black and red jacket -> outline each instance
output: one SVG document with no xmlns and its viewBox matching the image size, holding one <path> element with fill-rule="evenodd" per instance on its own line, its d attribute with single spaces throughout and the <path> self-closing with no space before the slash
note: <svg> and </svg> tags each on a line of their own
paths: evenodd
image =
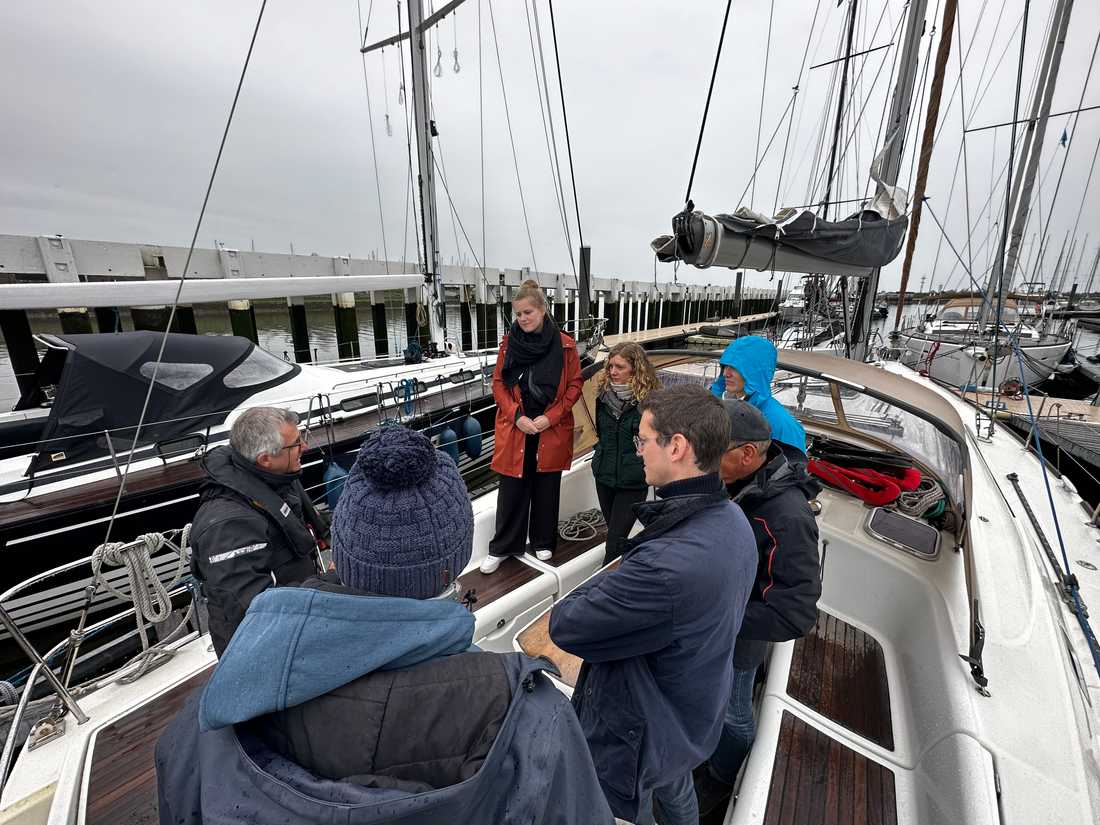
<svg viewBox="0 0 1100 825">
<path fill-rule="evenodd" d="M 759 666 L 765 657 L 768 643 L 793 640 L 803 636 L 814 626 L 821 589 L 817 523 L 808 503 L 820 493 L 822 487 L 806 471 L 805 465 L 789 463 L 778 445 L 773 442 L 764 465 L 754 475 L 726 486 L 732 499 L 741 506 L 752 527 L 757 544 L 758 558 L 756 580 L 750 594 L 734 653 L 734 668 L 745 670 Z"/>
</svg>

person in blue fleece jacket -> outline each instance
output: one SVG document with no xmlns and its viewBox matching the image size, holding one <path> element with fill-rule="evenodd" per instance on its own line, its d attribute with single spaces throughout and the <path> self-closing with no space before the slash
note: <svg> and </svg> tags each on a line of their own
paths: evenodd
<svg viewBox="0 0 1100 825">
<path fill-rule="evenodd" d="M 771 426 L 772 440 L 778 444 L 790 462 L 803 464 L 807 463 L 806 448 L 806 435 L 802 426 L 792 414 L 771 395 L 771 385 L 777 362 L 777 349 L 771 342 L 759 336 L 745 336 L 732 340 L 718 360 L 723 370 L 711 386 L 711 392 L 720 399 L 726 397 L 743 399 L 761 411 Z"/>
<path fill-rule="evenodd" d="M 394 426 L 371 438 L 361 449 L 334 514 L 333 557 L 341 583 L 324 576 L 293 587 L 271 587 L 254 598 L 204 690 L 189 701 L 156 744 L 160 825 L 323 823 L 427 825 L 442 822 L 560 825 L 611 825 L 613 817 L 601 790 L 580 725 L 567 699 L 541 674 L 554 666 L 524 655 L 482 652 L 473 646 L 474 617 L 457 599 L 455 581 L 472 556 L 473 515 L 465 487 L 452 460 L 420 434 Z"/>
</svg>

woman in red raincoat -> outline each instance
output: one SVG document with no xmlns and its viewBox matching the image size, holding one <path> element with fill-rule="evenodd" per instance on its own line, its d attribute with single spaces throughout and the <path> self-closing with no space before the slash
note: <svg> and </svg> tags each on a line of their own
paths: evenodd
<svg viewBox="0 0 1100 825">
<path fill-rule="evenodd" d="M 560 331 L 549 312 L 546 298 L 536 281 L 528 280 L 521 285 L 512 300 L 514 321 L 500 346 L 493 377 L 493 392 L 497 407 L 492 468 L 501 475 L 496 508 L 496 530 L 480 572 L 488 575 L 496 571 L 505 557 L 524 553 L 528 540 L 538 560 L 549 560 L 556 548 L 561 474 L 572 463 L 574 418 L 571 410 L 582 394 L 582 378 L 575 340 Z"/>
</svg>

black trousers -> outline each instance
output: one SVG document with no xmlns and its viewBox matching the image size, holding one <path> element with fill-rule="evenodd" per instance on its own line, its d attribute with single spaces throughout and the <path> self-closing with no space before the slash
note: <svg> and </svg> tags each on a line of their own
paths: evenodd
<svg viewBox="0 0 1100 825">
<path fill-rule="evenodd" d="M 532 550 L 556 550 L 558 537 L 557 527 L 560 496 L 561 472 L 537 472 L 537 458 L 539 435 L 525 435 L 523 474 L 520 478 L 501 475 L 497 498 L 495 534 L 489 545 L 489 554 L 496 556 L 523 555 L 529 535 Z"/>
<path fill-rule="evenodd" d="M 622 555 L 621 543 L 628 535 L 635 521 L 633 505 L 644 501 L 648 494 L 648 488 L 640 489 L 621 489 L 603 485 L 597 482 L 595 486 L 601 510 L 607 525 L 607 536 L 604 561 L 605 565 Z"/>
</svg>

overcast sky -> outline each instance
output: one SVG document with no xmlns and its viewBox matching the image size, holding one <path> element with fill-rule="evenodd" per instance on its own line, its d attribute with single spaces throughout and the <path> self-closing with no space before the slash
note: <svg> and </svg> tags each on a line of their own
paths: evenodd
<svg viewBox="0 0 1100 825">
<path fill-rule="evenodd" d="M 256 0 L 192 0 L 186 3 L 55 0 L 0 3 L 0 101 L 0 234 L 60 234 L 89 239 L 185 245 L 189 242 L 260 3 Z M 408 163 L 397 48 L 365 58 L 379 174 L 374 173 L 356 0 L 269 0 L 199 243 L 327 255 L 383 256 L 380 190 L 388 257 L 414 256 L 413 224 L 405 225 Z M 584 237 L 593 248 L 593 271 L 602 275 L 650 279 L 655 271 L 648 244 L 681 209 L 725 3 L 630 0 L 556 0 L 555 11 Z M 537 265 L 543 271 L 572 271 L 551 178 L 524 3 L 519 0 L 494 0 L 495 40 L 487 1 L 469 0 L 437 29 L 443 76 L 431 79 L 439 139 L 454 205 L 479 258 L 482 244 L 478 48 L 482 48 L 485 146 L 485 246 L 489 267 Z M 775 0 L 768 54 L 770 0 L 735 0 L 692 196 L 699 208 L 715 213 L 750 204 L 761 211 L 819 200 L 835 110 L 833 67 L 808 69 L 839 54 L 846 6 L 831 0 Z M 996 234 L 1010 130 L 989 130 L 968 136 L 964 178 L 960 99 L 972 126 L 1009 121 L 1011 116 L 1023 0 L 962 0 L 959 19 L 964 65 L 961 97 L 958 42 L 951 56 L 928 195 L 952 242 L 982 280 Z M 1100 233 L 1097 184 L 1084 188 L 1100 134 L 1099 110 L 1083 113 L 1065 148 L 1058 141 L 1073 117 L 1052 118 L 1043 154 L 1041 198 L 1025 239 L 1025 256 L 1044 225 L 1064 155 L 1069 158 L 1053 214 L 1048 271 L 1085 198 L 1077 235 L 1093 230 L 1082 266 L 1087 273 Z M 854 95 L 836 200 L 864 197 L 897 47 L 856 58 Z M 1100 24 L 1100 4 L 1077 2 L 1052 111 L 1077 107 Z M 949 246 L 926 211 L 913 274 L 961 288 L 968 282 Z M 904 2 L 861 2 L 854 43 L 856 51 L 900 41 Z M 1052 1 L 1035 0 L 1029 21 L 1023 116 Z M 546 1 L 537 0 L 563 173 L 568 176 Z M 361 0 L 371 42 L 397 31 L 397 2 Z M 474 257 L 454 225 L 441 187 L 440 232 L 443 261 Z M 525 228 L 496 56 L 498 46 L 532 242 Z M 680 269 L 681 280 L 731 284 L 732 272 Z M 924 122 L 922 93 L 914 103 L 908 149 L 916 149 Z M 1084 106 L 1100 104 L 1099 66 L 1085 95 Z M 896 288 L 902 256 L 883 273 L 883 289 Z M 762 154 L 773 132 L 753 190 L 750 183 L 759 141 Z M 922 74 L 930 46 L 934 55 L 939 37 L 922 38 Z M 927 27 L 938 26 L 939 3 L 930 0 Z M 570 229 L 576 238 L 571 192 L 566 179 Z M 912 165 L 907 155 L 900 183 L 908 187 Z M 749 283 L 766 284 L 771 273 L 756 273 Z M 967 245 L 967 179 L 972 231 Z M 672 279 L 672 267 L 661 265 L 658 279 Z M 456 46 L 462 71 L 452 71 Z"/>
</svg>

